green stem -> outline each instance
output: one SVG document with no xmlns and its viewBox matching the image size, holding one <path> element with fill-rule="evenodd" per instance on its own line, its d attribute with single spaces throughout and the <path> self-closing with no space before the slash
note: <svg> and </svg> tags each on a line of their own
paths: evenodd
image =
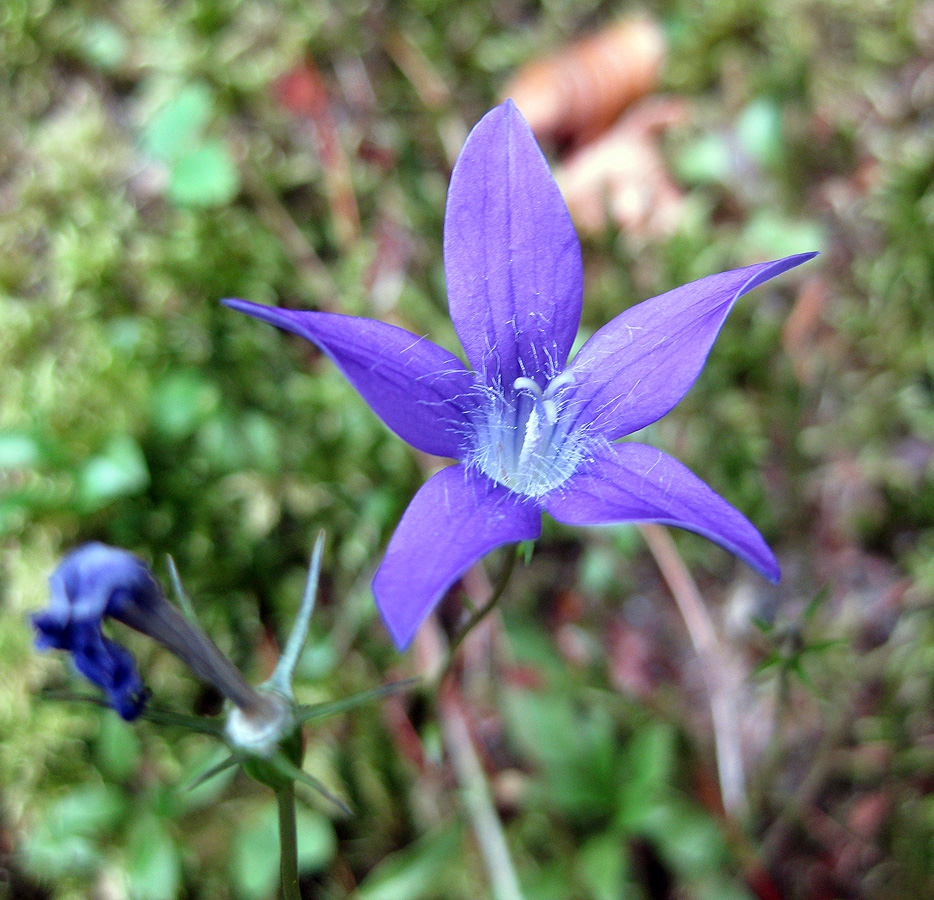
<svg viewBox="0 0 934 900">
<path fill-rule="evenodd" d="M 278 817 L 280 844 L 280 863 L 282 900 L 301 900 L 299 881 L 297 851 L 297 838 L 294 783 L 289 783 L 277 790 Z"/>
<path fill-rule="evenodd" d="M 511 549 L 508 559 L 489 600 L 481 607 L 473 612 L 465 625 L 451 642 L 447 661 L 437 681 L 439 687 L 451 672 L 457 651 L 467 636 L 498 604 L 504 594 L 516 565 L 519 553 L 519 544 L 514 544 Z"/>
</svg>

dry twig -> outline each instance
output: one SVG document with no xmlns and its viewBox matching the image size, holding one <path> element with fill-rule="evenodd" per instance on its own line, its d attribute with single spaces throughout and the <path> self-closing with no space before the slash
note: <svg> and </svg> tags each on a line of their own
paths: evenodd
<svg viewBox="0 0 934 900">
<path fill-rule="evenodd" d="M 714 626 L 697 586 L 665 528 L 654 524 L 640 525 L 640 530 L 675 599 L 700 662 L 709 697 L 722 802 L 725 810 L 732 815 L 740 814 L 746 806 L 745 777 L 735 699 L 739 686 L 738 674 L 720 645 Z"/>
</svg>

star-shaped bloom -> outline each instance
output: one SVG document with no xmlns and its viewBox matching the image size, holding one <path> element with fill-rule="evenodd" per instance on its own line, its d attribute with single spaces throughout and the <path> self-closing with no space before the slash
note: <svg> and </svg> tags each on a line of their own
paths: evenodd
<svg viewBox="0 0 934 900">
<path fill-rule="evenodd" d="M 659 419 L 677 404 L 697 378 L 726 315 L 740 295 L 815 255 L 805 254 L 709 276 L 629 308 L 594 334 L 568 364 L 581 313 L 583 273 L 580 246 L 564 201 L 528 125 L 510 100 L 486 114 L 471 132 L 453 170 L 444 222 L 444 260 L 451 317 L 471 368 L 431 341 L 389 324 L 365 318 L 267 307 L 235 299 L 225 304 L 310 340 L 332 359 L 385 424 L 417 450 L 458 461 L 434 475 L 419 489 L 400 521 L 372 583 L 377 604 L 398 648 L 403 649 L 448 589 L 472 564 L 499 545 L 538 538 L 542 511 L 573 526 L 653 521 L 692 530 L 729 549 L 772 581 L 779 578 L 778 563 L 753 524 L 680 463 L 656 448 L 622 439 Z"/>
<path fill-rule="evenodd" d="M 146 564 L 127 551 L 94 542 L 79 547 L 66 556 L 51 575 L 49 581 L 51 597 L 49 607 L 31 618 L 37 633 L 36 644 L 39 649 L 52 648 L 69 651 L 79 672 L 106 692 L 113 708 L 126 720 L 134 720 L 144 708 L 146 694 L 131 653 L 102 634 L 102 621 L 108 617 L 120 618 L 131 612 L 133 607 L 147 609 L 161 602 L 161 592 Z"/>
</svg>

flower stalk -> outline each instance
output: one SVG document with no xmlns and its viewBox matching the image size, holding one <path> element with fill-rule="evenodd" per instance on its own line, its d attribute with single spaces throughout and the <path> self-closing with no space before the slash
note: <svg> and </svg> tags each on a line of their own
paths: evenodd
<svg viewBox="0 0 934 900">
<path fill-rule="evenodd" d="M 301 900 L 298 866 L 297 831 L 296 823 L 295 790 L 293 782 L 288 782 L 276 791 L 280 846 L 281 891 L 283 900 Z"/>
<path fill-rule="evenodd" d="M 447 660 L 437 680 L 439 689 L 452 670 L 457 652 L 463 642 L 481 621 L 498 606 L 505 593 L 516 565 L 520 550 L 520 544 L 515 544 L 510 548 L 506 563 L 492 592 L 490 597 L 485 604 L 474 610 L 468 620 L 452 640 L 448 652 Z"/>
</svg>

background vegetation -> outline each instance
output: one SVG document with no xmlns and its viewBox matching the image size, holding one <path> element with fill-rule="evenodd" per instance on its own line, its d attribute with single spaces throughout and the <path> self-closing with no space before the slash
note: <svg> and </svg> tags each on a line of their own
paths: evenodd
<svg viewBox="0 0 934 900">
<path fill-rule="evenodd" d="M 934 240 L 934 5 L 926 1 L 674 0 L 637 7 L 593 0 L 331 3 L 302 0 L 115 0 L 111 3 L 6 0 L 0 14 L 0 888 L 19 898 L 265 899 L 275 893 L 276 837 L 272 798 L 241 776 L 185 790 L 217 750 L 201 739 L 121 722 L 110 712 L 41 697 L 74 681 L 60 656 L 34 654 L 27 614 L 46 603 L 45 579 L 64 550 L 90 538 L 129 547 L 163 574 L 171 551 L 209 631 L 255 681 L 265 678 L 297 604 L 313 534 L 327 529 L 326 582 L 298 686 L 301 701 L 340 697 L 419 670 L 416 654 L 397 655 L 377 617 L 367 585 L 381 550 L 428 464 L 385 430 L 331 366 L 307 345 L 219 306 L 225 296 L 395 320 L 456 350 L 444 294 L 440 233 L 449 167 L 468 129 L 497 99 L 518 68 L 635 12 L 661 25 L 669 49 L 653 102 L 681 104 L 666 126 L 641 131 L 662 171 L 636 180 L 673 190 L 671 222 L 617 221 L 585 234 L 585 331 L 631 304 L 701 275 L 802 250 L 822 249 L 818 260 L 747 297 L 728 322 L 698 385 L 650 435 L 760 524 L 785 569 L 775 589 L 699 538 L 675 534 L 678 551 L 698 579 L 722 639 L 747 773 L 746 812 L 723 814 L 705 683 L 669 590 L 637 530 L 570 531 L 551 524 L 509 592 L 491 663 L 482 647 L 466 655 L 463 703 L 528 900 L 896 898 L 934 894 L 934 490 Z M 315 804 L 300 823 L 306 896 L 456 900 L 488 895 L 487 881 L 429 697 L 414 693 L 311 729 L 305 766 L 357 810 L 355 819 Z M 179 709 L 216 713 L 220 704 L 162 651 L 123 633 L 156 697 Z M 559 172 L 580 149 L 573 136 L 545 145 Z"/>
</svg>

